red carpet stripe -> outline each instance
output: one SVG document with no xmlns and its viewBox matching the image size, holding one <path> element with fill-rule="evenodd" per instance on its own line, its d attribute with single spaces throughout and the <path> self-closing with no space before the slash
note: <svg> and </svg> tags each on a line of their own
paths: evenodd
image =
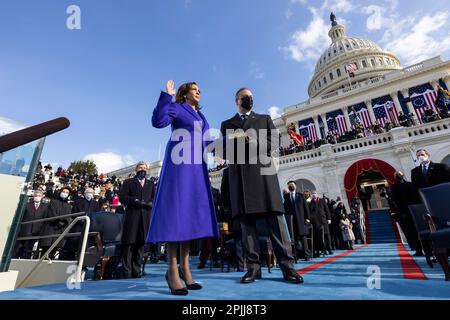
<svg viewBox="0 0 450 320">
<path fill-rule="evenodd" d="M 352 251 L 347 251 L 343 253 L 320 262 L 311 265 L 299 270 L 297 270 L 297 274 L 302 275 L 314 270 L 315 270 L 327 264 L 331 263 L 348 255 L 352 253 L 362 249 L 368 246 L 368 244 L 366 244 L 356 248 Z"/>
<path fill-rule="evenodd" d="M 413 280 L 428 280 L 428 279 L 420 267 L 414 259 L 406 249 L 402 242 L 397 226 L 393 220 L 391 220 L 395 235 L 397 239 L 397 248 L 403 273 L 404 279 Z"/>
</svg>

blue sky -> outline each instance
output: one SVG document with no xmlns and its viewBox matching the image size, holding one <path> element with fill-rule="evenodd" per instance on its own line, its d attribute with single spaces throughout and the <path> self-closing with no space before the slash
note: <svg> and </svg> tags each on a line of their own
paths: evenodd
<svg viewBox="0 0 450 320">
<path fill-rule="evenodd" d="M 70 128 L 47 139 L 42 161 L 67 165 L 72 161 L 89 157 L 95 160 L 103 172 L 142 160 L 157 161 L 160 143 L 163 151 L 171 130 L 151 128 L 151 114 L 166 80 L 173 79 L 177 85 L 192 80 L 196 81 L 202 90 L 203 110 L 212 127 L 218 128 L 221 122 L 235 114 L 234 93 L 239 87 L 249 86 L 255 94 L 255 112 L 267 113 L 269 109 L 274 113 L 307 99 L 307 88 L 316 60 L 330 43 L 328 36 L 330 10 L 334 11 L 340 22 L 346 25 L 348 35 L 368 38 L 398 55 L 404 66 L 441 54 L 448 60 L 450 49 L 449 12 L 447 0 L 435 0 L 424 5 L 423 1 L 389 0 L 331 0 L 323 1 L 301 0 L 229 0 L 108 0 L 52 0 L 26 1 L 17 0 L 0 2 L 0 116 L 16 120 L 31 125 L 62 116 L 71 119 Z M 81 30 L 69 30 L 66 26 L 68 5 L 78 5 L 81 10 Z"/>
</svg>

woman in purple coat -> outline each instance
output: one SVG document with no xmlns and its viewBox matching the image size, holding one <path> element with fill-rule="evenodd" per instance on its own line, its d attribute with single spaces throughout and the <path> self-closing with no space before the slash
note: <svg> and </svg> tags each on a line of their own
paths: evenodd
<svg viewBox="0 0 450 320">
<path fill-rule="evenodd" d="M 157 105 L 153 112 L 152 125 L 157 128 L 163 128 L 171 124 L 172 134 L 166 148 L 165 155 L 152 210 L 150 227 L 147 237 L 147 243 L 167 242 L 168 258 L 168 270 L 166 274 L 166 279 L 172 294 L 185 295 L 191 290 L 202 289 L 201 285 L 193 281 L 189 266 L 189 244 L 191 240 L 205 238 L 218 237 L 218 230 L 207 166 L 203 159 L 203 152 L 208 142 L 203 139 L 209 128 L 208 122 L 199 109 L 200 91 L 195 82 L 182 84 L 176 93 L 176 103 L 171 102 L 175 94 L 174 81 L 168 80 L 166 87 L 166 92 L 162 92 Z M 177 266 L 177 258 L 178 246 L 180 250 L 180 267 Z M 182 285 L 180 278 L 184 280 L 186 287 Z"/>
</svg>

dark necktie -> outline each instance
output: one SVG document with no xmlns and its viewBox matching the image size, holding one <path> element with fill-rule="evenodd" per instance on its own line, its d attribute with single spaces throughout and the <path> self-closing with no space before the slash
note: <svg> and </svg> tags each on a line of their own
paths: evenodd
<svg viewBox="0 0 450 320">
<path fill-rule="evenodd" d="M 422 165 L 422 173 L 425 178 L 427 175 L 427 167 L 424 165 Z"/>
<path fill-rule="evenodd" d="M 248 115 L 244 114 L 241 115 L 242 122 L 244 125 L 248 117 Z"/>
</svg>

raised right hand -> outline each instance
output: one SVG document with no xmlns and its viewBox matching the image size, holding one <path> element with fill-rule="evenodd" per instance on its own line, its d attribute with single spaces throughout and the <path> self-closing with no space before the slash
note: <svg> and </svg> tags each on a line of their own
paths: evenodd
<svg viewBox="0 0 450 320">
<path fill-rule="evenodd" d="M 166 84 L 166 92 L 171 95 L 174 96 L 176 93 L 175 89 L 174 82 L 173 80 L 168 80 Z"/>
</svg>

